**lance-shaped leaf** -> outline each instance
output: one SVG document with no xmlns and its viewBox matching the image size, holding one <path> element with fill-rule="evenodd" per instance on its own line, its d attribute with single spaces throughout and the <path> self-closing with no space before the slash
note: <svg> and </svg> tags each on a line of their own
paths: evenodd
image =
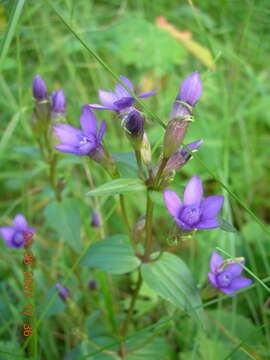
<svg viewBox="0 0 270 360">
<path fill-rule="evenodd" d="M 106 196 L 111 195 L 122 194 L 130 192 L 135 192 L 142 191 L 146 190 L 146 187 L 142 180 L 134 178 L 121 178 L 123 179 L 119 179 L 113 180 L 94 189 L 87 193 L 87 195 L 92 196 Z"/>
<path fill-rule="evenodd" d="M 197 319 L 202 319 L 201 301 L 199 293 L 190 271 L 184 262 L 178 257 L 170 253 L 165 252 L 157 261 L 147 263 L 142 265 L 142 276 L 147 285 L 161 297 L 169 301 L 181 309 L 191 313 L 192 315 L 196 315 Z"/>
<path fill-rule="evenodd" d="M 90 246 L 87 252 L 81 260 L 81 264 L 113 274 L 122 274 L 130 272 L 137 268 L 142 262 L 136 256 L 130 244 L 127 236 L 123 235 L 115 235 L 102 240 L 97 242 Z"/>
</svg>

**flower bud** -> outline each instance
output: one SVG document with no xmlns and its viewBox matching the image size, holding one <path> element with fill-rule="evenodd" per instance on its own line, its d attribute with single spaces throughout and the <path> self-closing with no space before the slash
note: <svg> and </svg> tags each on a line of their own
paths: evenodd
<svg viewBox="0 0 270 360">
<path fill-rule="evenodd" d="M 66 99 L 64 92 L 62 89 L 60 89 L 51 94 L 52 103 L 51 112 L 53 121 L 54 120 L 55 120 L 59 117 L 61 117 L 65 115 Z"/>
<path fill-rule="evenodd" d="M 56 289 L 58 290 L 58 294 L 60 298 L 64 301 L 66 301 L 67 298 L 70 297 L 70 293 L 68 289 L 67 288 L 62 286 L 58 281 L 55 285 Z"/>
<path fill-rule="evenodd" d="M 183 141 L 187 131 L 189 123 L 193 121 L 192 114 L 193 108 L 201 96 L 202 92 L 202 86 L 200 78 L 198 72 L 194 72 L 183 81 L 180 86 L 179 92 L 174 103 L 169 119 L 169 121 L 164 138 L 164 152 L 163 154 L 164 158 L 168 158 L 174 154 Z"/>
<path fill-rule="evenodd" d="M 144 119 L 141 115 L 139 111 L 135 110 L 131 110 L 128 114 L 123 120 L 123 126 L 130 141 L 132 145 L 135 150 L 140 150 L 143 138 L 144 130 Z"/>
<path fill-rule="evenodd" d="M 141 147 L 140 152 L 141 150 L 141 156 L 143 160 L 146 165 L 150 165 L 151 163 L 151 145 L 149 141 L 148 137 L 146 133 L 144 133 Z"/>
<path fill-rule="evenodd" d="M 190 122 L 192 121 L 191 117 L 186 117 L 188 118 L 183 118 L 180 120 L 178 119 L 172 120 L 168 123 L 164 137 L 163 144 L 163 156 L 164 158 L 168 158 L 174 154 L 183 141 L 186 134 L 189 123 Z"/>
<path fill-rule="evenodd" d="M 202 86 L 200 77 L 197 71 L 187 77 L 181 84 L 179 93 L 176 99 L 184 102 L 188 104 L 193 107 L 194 107 L 197 102 L 201 96 L 202 92 Z"/>
<path fill-rule="evenodd" d="M 184 166 L 190 159 L 192 156 L 186 149 L 182 147 L 174 154 L 170 157 L 162 173 L 163 177 L 168 175 L 174 171 L 178 170 Z M 197 150 L 201 145 L 203 142 L 203 140 L 198 140 L 187 145 L 187 146 L 192 152 Z M 158 169 L 159 165 L 157 168 Z"/>
<path fill-rule="evenodd" d="M 99 213 L 96 211 L 95 210 L 92 214 L 91 225 L 92 227 L 96 228 L 100 227 L 101 221 Z"/>
<path fill-rule="evenodd" d="M 41 77 L 40 75 L 35 75 L 34 79 L 33 80 L 33 88 L 32 86 L 33 94 L 34 98 L 39 102 L 40 102 L 47 99 L 47 90 L 46 85 L 44 81 Z"/>
<path fill-rule="evenodd" d="M 95 280 L 90 280 L 88 283 L 88 285 L 89 289 L 93 291 L 97 289 L 97 284 Z"/>
</svg>

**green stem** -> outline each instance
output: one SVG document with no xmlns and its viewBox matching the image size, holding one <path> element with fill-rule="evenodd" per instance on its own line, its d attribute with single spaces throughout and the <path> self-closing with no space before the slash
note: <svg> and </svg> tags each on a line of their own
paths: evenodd
<svg viewBox="0 0 270 360">
<path fill-rule="evenodd" d="M 159 167 L 158 171 L 154 180 L 154 188 L 158 185 L 160 178 L 165 167 L 169 159 L 170 158 L 163 158 Z"/>
<path fill-rule="evenodd" d="M 153 203 L 150 197 L 149 192 L 147 192 L 147 200 L 146 219 L 146 233 L 145 248 L 144 257 L 147 261 L 151 252 L 152 244 L 152 230 L 153 210 Z"/>
<path fill-rule="evenodd" d="M 144 179 L 144 172 L 142 164 L 141 153 L 139 150 L 135 150 L 135 154 L 138 167 L 139 171 L 139 174 L 142 179 Z"/>
<path fill-rule="evenodd" d="M 119 196 L 120 200 L 121 211 L 124 219 L 125 224 L 127 228 L 130 239 L 132 240 L 132 232 L 129 222 L 128 218 L 125 204 L 124 197 L 121 193 Z"/>
<path fill-rule="evenodd" d="M 134 308 L 142 283 L 142 278 L 140 270 L 139 272 L 138 279 L 136 285 L 129 307 L 127 316 L 123 324 L 123 326 L 121 332 L 123 338 L 124 338 L 130 322 L 132 317 Z"/>
</svg>

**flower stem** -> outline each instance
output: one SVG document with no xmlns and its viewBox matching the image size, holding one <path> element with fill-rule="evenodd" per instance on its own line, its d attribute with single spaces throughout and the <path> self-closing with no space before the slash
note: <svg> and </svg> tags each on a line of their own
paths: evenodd
<svg viewBox="0 0 270 360">
<path fill-rule="evenodd" d="M 125 204 L 124 197 L 121 193 L 119 196 L 120 200 L 120 204 L 123 217 L 124 221 L 126 225 L 129 236 L 129 237 L 132 241 L 132 233 L 128 218 Z"/>
<path fill-rule="evenodd" d="M 124 338 L 129 324 L 132 317 L 135 304 L 142 284 L 142 278 L 140 270 L 139 272 L 138 279 L 136 284 L 136 288 L 135 289 L 132 297 L 130 303 L 127 316 L 123 324 L 121 332 L 123 338 Z"/>
<path fill-rule="evenodd" d="M 141 153 L 139 150 L 135 150 L 135 154 L 138 167 L 139 170 L 139 174 L 142 179 L 144 179 L 144 173 L 142 164 Z"/>
<path fill-rule="evenodd" d="M 144 257 L 146 261 L 148 259 L 151 252 L 152 244 L 152 230 L 153 210 L 153 203 L 150 197 L 149 192 L 147 192 L 147 200 L 146 219 L 146 233 L 145 248 Z"/>
<path fill-rule="evenodd" d="M 159 167 L 158 171 L 154 180 L 154 188 L 158 185 L 160 178 L 165 167 L 169 159 L 170 158 L 163 158 Z"/>
</svg>

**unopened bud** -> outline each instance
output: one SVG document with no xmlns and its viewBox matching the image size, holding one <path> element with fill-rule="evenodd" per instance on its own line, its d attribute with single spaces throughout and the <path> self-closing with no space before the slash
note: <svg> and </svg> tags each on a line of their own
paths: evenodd
<svg viewBox="0 0 270 360">
<path fill-rule="evenodd" d="M 92 227 L 96 228 L 100 227 L 101 221 L 99 213 L 96 211 L 95 210 L 92 214 L 91 225 Z"/>
<path fill-rule="evenodd" d="M 59 282 L 55 284 L 56 289 L 58 290 L 58 294 L 60 298 L 64 301 L 66 301 L 69 296 L 70 298 L 70 293 L 68 289 L 65 287 L 63 287 Z"/>
<path fill-rule="evenodd" d="M 90 280 L 88 283 L 88 285 L 89 289 L 93 291 L 97 289 L 97 284 L 95 280 Z"/>
<path fill-rule="evenodd" d="M 146 165 L 150 165 L 151 163 L 151 145 L 149 141 L 148 137 L 146 133 L 144 133 L 141 147 L 140 152 L 141 150 L 141 156 L 143 160 Z"/>
<path fill-rule="evenodd" d="M 61 89 L 60 89 L 51 94 L 52 103 L 51 112 L 53 121 L 54 120 L 55 120 L 59 117 L 63 117 L 65 114 L 66 102 L 66 98 L 63 90 Z"/>
<path fill-rule="evenodd" d="M 41 77 L 40 75 L 35 75 L 34 79 L 33 80 L 33 88 L 32 86 L 33 94 L 34 98 L 39 102 L 40 102 L 47 99 L 47 90 L 46 85 L 44 81 Z"/>
<path fill-rule="evenodd" d="M 143 138 L 144 130 L 144 119 L 141 115 L 139 111 L 135 110 L 133 110 L 128 113 L 128 115 L 124 118 L 123 122 L 123 126 L 130 141 L 135 150 L 140 150 Z"/>
</svg>

